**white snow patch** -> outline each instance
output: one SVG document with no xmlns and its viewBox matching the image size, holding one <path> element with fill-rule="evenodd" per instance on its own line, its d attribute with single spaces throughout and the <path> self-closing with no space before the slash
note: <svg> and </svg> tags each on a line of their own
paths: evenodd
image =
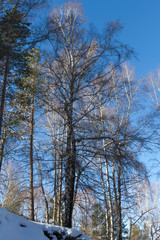
<svg viewBox="0 0 160 240">
<path fill-rule="evenodd" d="M 0 208 L 0 240 L 49 240 L 49 239 L 46 235 L 45 237 L 44 231 L 46 231 L 53 236 L 53 240 L 57 240 L 57 236 L 54 236 L 54 232 L 58 232 L 60 234 L 64 233 L 64 240 L 66 236 L 77 237 L 78 237 L 77 240 L 92 240 L 87 236 L 83 235 L 78 231 L 74 229 L 70 229 L 58 226 L 56 226 L 48 224 L 43 224 L 30 221 L 11 213 L 5 209 L 1 207 Z"/>
</svg>

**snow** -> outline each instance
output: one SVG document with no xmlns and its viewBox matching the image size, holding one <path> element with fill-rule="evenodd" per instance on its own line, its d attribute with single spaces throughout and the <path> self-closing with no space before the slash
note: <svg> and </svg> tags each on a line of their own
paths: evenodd
<svg viewBox="0 0 160 240">
<path fill-rule="evenodd" d="M 65 227 L 56 226 L 49 224 L 45 224 L 33 222 L 11 213 L 5 209 L 1 207 L 0 208 L 0 240 L 49 240 L 49 237 L 45 236 L 47 235 L 51 236 L 52 240 L 57 240 L 56 234 L 61 235 L 63 240 L 65 240 L 67 236 L 72 237 L 77 240 L 91 240 L 89 237 L 84 235 L 80 232 L 74 229 L 64 228 Z M 47 233 L 46 235 L 44 234 Z"/>
</svg>

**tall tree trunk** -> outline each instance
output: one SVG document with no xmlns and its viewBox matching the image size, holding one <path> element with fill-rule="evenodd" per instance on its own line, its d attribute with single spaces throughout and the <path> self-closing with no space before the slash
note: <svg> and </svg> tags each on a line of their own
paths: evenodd
<svg viewBox="0 0 160 240">
<path fill-rule="evenodd" d="M 5 101 L 6 93 L 7 81 L 9 69 L 9 53 L 7 56 L 5 67 L 5 71 L 3 83 L 2 94 L 0 109 L 0 144 L 2 144 L 2 131 L 3 119 L 4 111 Z M 1 171 L 2 163 L 2 159 L 1 157 L 0 166 L 0 173 Z M 0 156 L 2 156 L 2 152 L 0 152 Z M 2 151 L 1 149 L 3 148 L 1 148 L 0 151 Z"/>
<path fill-rule="evenodd" d="M 30 129 L 30 218 L 33 222 L 34 220 L 34 194 L 33 177 L 33 160 L 34 162 L 33 157 L 33 142 L 34 126 L 34 93 L 32 96 L 31 110 L 31 114 Z"/>
<path fill-rule="evenodd" d="M 107 187 L 108 195 L 109 206 L 110 218 L 110 240 L 114 240 L 114 224 L 113 219 L 114 221 L 113 214 L 113 206 L 112 202 L 113 200 L 111 194 L 110 184 L 109 173 L 108 164 L 109 163 L 105 162 L 106 172 Z"/>
<path fill-rule="evenodd" d="M 44 189 L 42 177 L 42 173 L 40 173 L 41 177 L 41 181 L 40 179 L 41 183 L 40 181 L 41 185 L 42 193 L 45 201 L 46 211 L 46 223 L 49 224 L 49 210 L 47 197 Z"/>
<path fill-rule="evenodd" d="M 119 160 L 118 167 L 118 211 L 117 215 L 119 216 L 117 216 L 118 218 L 117 217 L 118 223 L 118 240 L 122 240 L 122 218 L 121 203 L 121 164 Z"/>
<path fill-rule="evenodd" d="M 49 211 L 48 202 L 44 187 L 43 183 L 43 179 L 41 167 L 39 161 L 38 155 L 36 151 L 36 153 L 38 166 L 38 168 L 40 179 L 40 184 L 42 191 L 43 196 L 44 198 L 46 209 L 46 223 L 49 224 Z"/>
<path fill-rule="evenodd" d="M 66 154 L 65 171 L 65 224 L 64 222 L 65 227 L 67 227 L 71 228 L 72 226 L 72 217 L 74 202 L 74 194 L 75 174 L 75 167 L 76 149 L 75 140 L 73 128 L 72 111 L 73 107 L 72 100 L 71 103 L 69 107 L 67 115 L 68 115 L 67 138 Z"/>
<path fill-rule="evenodd" d="M 62 216 L 61 209 L 61 205 L 62 197 L 61 199 L 62 183 L 62 158 L 60 152 L 63 153 L 63 148 L 60 147 L 60 141 L 62 140 L 63 143 L 63 132 L 62 135 L 62 139 L 60 136 L 60 132 L 58 129 L 58 147 L 57 151 L 58 155 L 57 162 L 57 207 L 56 205 L 57 209 L 57 213 L 56 218 L 57 225 L 61 226 L 61 214 Z"/>
<path fill-rule="evenodd" d="M 62 187 L 63 173 L 63 164 L 62 157 L 60 157 L 60 161 L 59 172 L 60 179 L 59 188 L 59 202 L 58 209 L 59 207 L 58 216 L 58 225 L 60 226 L 64 225 L 62 223 Z"/>
<path fill-rule="evenodd" d="M 107 184 L 108 200 L 109 204 L 107 203 L 106 194 L 105 190 L 103 190 L 104 194 L 104 196 L 106 208 L 105 212 L 106 216 L 106 228 L 108 237 L 110 234 L 110 240 L 114 240 L 114 225 L 113 208 L 113 201 L 111 192 L 109 170 L 109 165 L 106 157 L 105 161 L 106 175 Z M 100 105 L 99 110 L 100 118 L 102 126 L 102 132 L 105 136 L 105 131 L 103 118 L 102 109 Z M 102 186 L 104 189 L 104 182 L 102 169 L 102 165 L 100 162 L 101 166 L 101 172 Z M 103 148 L 104 154 L 105 156 L 106 149 L 105 145 L 105 141 L 103 138 Z M 99 101 L 101 105 L 101 96 L 99 93 Z M 108 210 L 106 209 L 109 209 L 110 217 L 108 218 Z M 110 222 L 108 222 L 108 219 L 109 219 Z M 109 229 L 109 225 L 110 227 L 110 232 Z"/>
<path fill-rule="evenodd" d="M 61 226 L 63 225 L 62 210 L 62 193 L 63 177 L 63 156 L 62 158 L 64 151 L 64 145 L 62 145 L 61 154 L 59 156 L 59 192 L 58 190 L 59 194 L 59 198 L 58 201 L 59 199 L 58 210 L 59 208 L 58 215 L 58 225 Z M 64 142 L 65 126 L 65 125 L 63 121 L 63 126 L 62 138 L 61 140 L 63 144 Z M 59 143 L 60 145 L 60 140 Z"/>
<path fill-rule="evenodd" d="M 57 148 L 56 143 L 55 141 L 54 152 L 55 150 L 54 159 L 54 199 L 53 214 L 53 219 L 54 225 L 57 225 L 57 209 L 58 211 L 57 207 L 58 209 L 57 202 L 58 204 L 57 197 L 58 193 L 57 184 L 57 177 L 58 179 L 57 172 Z"/>
<path fill-rule="evenodd" d="M 109 210 L 106 193 L 105 183 L 103 173 L 102 161 L 101 158 L 99 159 L 100 163 L 101 178 L 102 184 L 103 194 L 104 198 L 105 210 L 105 221 L 106 233 L 108 240 L 109 238 L 109 231 L 110 233 L 109 228 L 109 217 L 108 210 Z"/>
</svg>

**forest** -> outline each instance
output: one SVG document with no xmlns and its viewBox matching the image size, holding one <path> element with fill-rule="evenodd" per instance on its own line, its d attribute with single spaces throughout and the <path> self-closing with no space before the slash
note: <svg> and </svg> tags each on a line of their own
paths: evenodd
<svg viewBox="0 0 160 240">
<path fill-rule="evenodd" d="M 137 79 L 134 67 L 130 63 L 130 59 L 135 57 L 134 49 L 126 43 L 120 42 L 119 37 L 122 27 L 119 21 L 113 21 L 104 26 L 101 32 L 88 23 L 81 3 L 76 1 L 63 1 L 63 5 L 55 5 L 51 10 L 48 0 L 0 0 L 0 207 L 5 208 L 11 212 L 34 221 L 78 229 L 95 240 L 151 240 L 160 239 L 160 218 L 159 195 L 160 185 L 155 181 L 151 181 L 151 174 L 145 163 L 145 156 L 153 153 L 158 155 L 160 135 L 159 127 L 160 93 L 160 71 L 150 73 L 141 79 Z M 159 164 L 157 159 L 156 164 L 157 169 Z"/>
</svg>

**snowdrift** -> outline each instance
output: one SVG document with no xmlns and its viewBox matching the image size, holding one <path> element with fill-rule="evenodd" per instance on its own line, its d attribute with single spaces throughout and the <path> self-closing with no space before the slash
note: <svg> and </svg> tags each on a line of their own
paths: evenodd
<svg viewBox="0 0 160 240">
<path fill-rule="evenodd" d="M 0 240 L 92 240 L 87 236 L 83 235 L 82 233 L 76 230 L 57 226 L 47 224 L 43 224 L 30 221 L 11 213 L 5 209 L 1 207 L 0 208 Z"/>
</svg>

